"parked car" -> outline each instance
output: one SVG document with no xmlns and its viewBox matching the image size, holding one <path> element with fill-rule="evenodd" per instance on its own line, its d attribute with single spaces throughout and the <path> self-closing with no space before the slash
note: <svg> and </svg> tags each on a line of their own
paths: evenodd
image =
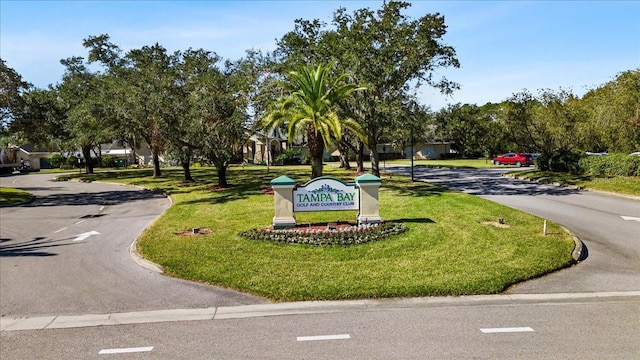
<svg viewBox="0 0 640 360">
<path fill-rule="evenodd" d="M 507 153 L 503 155 L 493 158 L 494 165 L 514 165 L 518 167 L 525 166 L 529 166 L 535 164 L 531 154 L 525 153 Z"/>
</svg>

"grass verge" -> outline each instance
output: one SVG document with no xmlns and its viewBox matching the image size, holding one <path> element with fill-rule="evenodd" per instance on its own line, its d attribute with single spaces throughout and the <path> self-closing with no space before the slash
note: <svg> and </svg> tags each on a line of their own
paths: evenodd
<svg viewBox="0 0 640 360">
<path fill-rule="evenodd" d="M 565 185 L 576 186 L 582 188 L 631 195 L 640 196 L 640 179 L 636 177 L 624 177 L 620 176 L 612 177 L 601 177 L 586 175 L 575 175 L 567 173 L 562 173 L 546 172 L 535 170 L 526 170 L 507 174 L 520 179 L 534 180 L 546 183 L 557 183 Z"/>
<path fill-rule="evenodd" d="M 573 239 L 556 224 L 549 224 L 547 237 L 542 234 L 542 219 L 470 195 L 446 190 L 427 183 L 413 182 L 404 177 L 384 178 L 380 190 L 381 217 L 386 221 L 403 222 L 409 230 L 405 233 L 376 242 L 345 247 L 319 247 L 248 240 L 238 236 L 241 231 L 270 225 L 273 217 L 273 196 L 262 193 L 273 178 L 285 174 L 299 182 L 309 181 L 309 167 L 274 167 L 268 174 L 264 167 L 230 168 L 229 179 L 236 186 L 225 189 L 215 188 L 215 169 L 195 168 L 193 174 L 197 181 L 192 183 L 182 183 L 180 169 L 165 170 L 162 178 L 152 178 L 149 170 L 133 170 L 99 173 L 90 178 L 96 180 L 119 181 L 163 190 L 173 198 L 173 205 L 140 237 L 139 250 L 146 258 L 163 266 L 168 275 L 236 289 L 277 301 L 403 297 L 498 293 L 515 283 L 547 273 L 572 264 Z M 356 211 L 297 213 L 297 223 L 311 223 L 356 220 Z M 351 182 L 356 173 L 326 167 L 324 173 Z M 196 227 L 210 229 L 206 235 L 181 236 L 182 231 Z M 503 218 L 508 227 L 492 226 L 498 218 Z"/>
<path fill-rule="evenodd" d="M 32 196 L 31 194 L 23 190 L 14 188 L 0 187 L 0 206 L 8 206 L 16 204 L 25 202 L 30 200 Z"/>
</svg>

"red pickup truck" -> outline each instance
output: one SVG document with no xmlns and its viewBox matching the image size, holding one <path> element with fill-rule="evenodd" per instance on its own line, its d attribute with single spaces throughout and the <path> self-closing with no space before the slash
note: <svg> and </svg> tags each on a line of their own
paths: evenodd
<svg viewBox="0 0 640 360">
<path fill-rule="evenodd" d="M 534 164 L 534 161 L 532 155 L 527 153 L 506 153 L 506 154 L 493 158 L 494 165 L 514 165 L 518 167 L 525 166 L 529 166 Z"/>
</svg>

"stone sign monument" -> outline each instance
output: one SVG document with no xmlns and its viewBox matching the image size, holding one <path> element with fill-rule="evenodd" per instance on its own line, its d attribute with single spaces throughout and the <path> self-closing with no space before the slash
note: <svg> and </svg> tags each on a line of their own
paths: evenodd
<svg viewBox="0 0 640 360">
<path fill-rule="evenodd" d="M 366 174 L 355 178 L 355 183 L 345 183 L 338 179 L 327 176 L 316 178 L 303 185 L 297 185 L 293 179 L 283 175 L 271 181 L 274 192 L 274 204 L 275 214 L 273 220 L 274 229 L 290 228 L 296 225 L 294 212 L 359 210 L 357 218 L 358 224 L 377 223 L 381 222 L 378 203 L 378 189 L 381 184 L 381 179 L 371 174 Z"/>
</svg>

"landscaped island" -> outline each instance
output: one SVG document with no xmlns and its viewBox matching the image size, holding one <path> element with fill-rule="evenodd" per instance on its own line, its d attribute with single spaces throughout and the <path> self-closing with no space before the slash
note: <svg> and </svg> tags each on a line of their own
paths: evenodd
<svg viewBox="0 0 640 360">
<path fill-rule="evenodd" d="M 398 297 L 499 293 L 515 283 L 573 264 L 571 255 L 574 245 L 572 237 L 556 224 L 548 224 L 546 237 L 542 233 L 542 219 L 477 197 L 445 189 L 399 176 L 383 177 L 380 189 L 380 216 L 385 221 L 405 224 L 407 231 L 381 240 L 350 246 L 321 247 L 310 245 L 250 240 L 239 235 L 243 232 L 270 226 L 274 215 L 273 196 L 269 190 L 273 179 L 285 174 L 302 184 L 309 180 L 307 167 L 279 167 L 267 172 L 264 167 L 250 166 L 242 168 L 231 168 L 229 179 L 234 186 L 227 188 L 216 188 L 215 169 L 201 168 L 193 170 L 197 183 L 182 183 L 180 169 L 166 169 L 163 178 L 153 178 L 150 171 L 138 170 L 94 174 L 93 179 L 124 182 L 163 190 L 172 197 L 173 205 L 140 238 L 138 249 L 148 259 L 162 266 L 168 275 L 236 289 L 277 301 Z M 296 213 L 296 224 L 327 224 L 356 219 L 357 211 Z M 325 174 L 348 181 L 354 178 L 354 172 L 325 168 Z M 193 236 L 184 236 L 185 229 L 209 229 Z M 504 219 L 504 224 L 497 224 L 498 217 Z"/>
</svg>

